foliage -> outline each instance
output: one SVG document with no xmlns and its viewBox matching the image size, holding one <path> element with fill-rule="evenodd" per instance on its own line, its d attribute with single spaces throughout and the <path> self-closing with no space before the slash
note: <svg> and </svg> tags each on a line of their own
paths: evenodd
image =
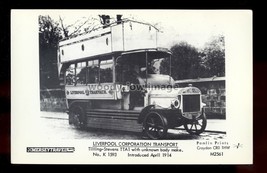
<svg viewBox="0 0 267 173">
<path fill-rule="evenodd" d="M 56 48 L 59 40 L 62 39 L 61 30 L 60 26 L 59 28 L 59 23 L 52 20 L 50 16 L 39 16 L 39 37 L 40 45 L 44 46 L 48 46 Z"/>
<path fill-rule="evenodd" d="M 172 77 L 176 80 L 186 79 L 190 78 L 194 78 L 201 77 L 198 75 L 202 74 L 203 68 L 204 68 L 201 63 L 201 59 L 200 54 L 196 48 L 189 44 L 185 42 L 181 42 L 171 47 L 172 54 L 171 65 L 171 71 Z M 164 71 L 169 71 L 169 60 L 166 59 L 166 60 L 162 62 L 161 66 L 161 70 L 164 74 L 166 72 Z"/>
<path fill-rule="evenodd" d="M 64 19 L 60 15 L 58 21 L 53 20 L 50 16 L 39 16 L 39 45 L 40 67 L 40 82 L 41 88 L 57 88 L 59 85 L 57 65 L 57 54 L 58 42 L 62 39 L 69 37 L 74 37 L 78 35 L 83 32 L 90 32 L 100 25 L 100 21 L 95 18 L 91 17 L 86 18 L 84 17 L 76 21 L 72 24 L 67 25 L 64 23 Z"/>
<path fill-rule="evenodd" d="M 224 36 L 220 35 L 212 40 L 210 43 L 208 43 L 203 51 L 204 57 L 203 56 L 204 63 L 206 67 L 207 72 L 212 76 L 225 76 L 225 43 Z"/>
<path fill-rule="evenodd" d="M 199 50 L 194 47 L 186 42 L 181 42 L 176 44 L 171 47 L 172 54 L 171 65 L 171 71 L 172 77 L 176 80 L 189 79 L 209 77 L 216 76 L 225 76 L 225 57 L 224 38 L 223 36 L 219 36 L 213 38 L 210 42 L 206 44 L 204 50 Z M 162 61 L 160 69 L 163 74 L 168 74 L 169 68 L 169 59 L 165 59 L 167 60 Z"/>
<path fill-rule="evenodd" d="M 59 83 L 58 79 L 57 68 L 57 45 L 59 40 L 62 39 L 61 28 L 59 27 L 59 23 L 58 23 L 53 20 L 48 16 L 39 16 L 39 41 L 40 71 L 40 84 L 42 88 L 52 88 L 57 87 Z"/>
</svg>

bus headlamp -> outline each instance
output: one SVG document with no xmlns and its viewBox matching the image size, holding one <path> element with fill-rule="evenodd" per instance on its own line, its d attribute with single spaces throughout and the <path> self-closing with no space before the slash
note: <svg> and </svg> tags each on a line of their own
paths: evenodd
<svg viewBox="0 0 267 173">
<path fill-rule="evenodd" d="M 171 107 L 174 108 L 178 109 L 180 106 L 180 101 L 177 99 L 173 100 L 171 103 Z"/>
</svg>

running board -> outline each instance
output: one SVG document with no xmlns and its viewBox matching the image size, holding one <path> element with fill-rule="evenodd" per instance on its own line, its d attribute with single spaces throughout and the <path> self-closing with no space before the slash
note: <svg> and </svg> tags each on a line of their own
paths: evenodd
<svg viewBox="0 0 267 173">
<path fill-rule="evenodd" d="M 89 109 L 86 111 L 87 119 L 87 127 L 97 128 L 104 129 L 118 130 L 134 132 L 142 132 L 142 124 L 138 124 L 138 122 L 137 122 L 140 112 L 140 111 L 123 110 L 97 109 Z"/>
</svg>

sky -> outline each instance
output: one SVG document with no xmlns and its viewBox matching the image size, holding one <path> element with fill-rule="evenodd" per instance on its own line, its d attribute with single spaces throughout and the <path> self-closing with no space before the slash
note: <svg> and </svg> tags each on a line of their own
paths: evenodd
<svg viewBox="0 0 267 173">
<path fill-rule="evenodd" d="M 224 27 L 220 19 L 220 15 L 218 11 L 215 13 L 211 11 L 195 11 L 185 10 L 181 11 L 177 10 L 74 10 L 70 11 L 62 10 L 55 11 L 48 11 L 44 13 L 50 15 L 54 20 L 58 21 L 60 15 L 66 25 L 75 23 L 76 21 L 85 17 L 93 17 L 98 18 L 98 15 L 104 14 L 116 18 L 116 14 L 121 14 L 124 16 L 121 18 L 131 18 L 136 20 L 154 25 L 156 24 L 160 31 L 159 38 L 159 46 L 169 48 L 176 43 L 183 41 L 185 41 L 199 49 L 204 48 L 205 44 L 211 40 L 215 36 L 224 35 Z"/>
</svg>

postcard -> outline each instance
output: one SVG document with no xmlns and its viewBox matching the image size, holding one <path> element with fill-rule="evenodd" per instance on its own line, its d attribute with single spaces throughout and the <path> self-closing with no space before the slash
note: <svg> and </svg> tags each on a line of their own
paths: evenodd
<svg viewBox="0 0 267 173">
<path fill-rule="evenodd" d="M 11 163 L 17 164 L 181 164 L 253 164 L 253 143 L 252 50 L 252 11 L 248 10 L 117 10 L 105 10 L 11 10 L 11 135 Z"/>
</svg>

